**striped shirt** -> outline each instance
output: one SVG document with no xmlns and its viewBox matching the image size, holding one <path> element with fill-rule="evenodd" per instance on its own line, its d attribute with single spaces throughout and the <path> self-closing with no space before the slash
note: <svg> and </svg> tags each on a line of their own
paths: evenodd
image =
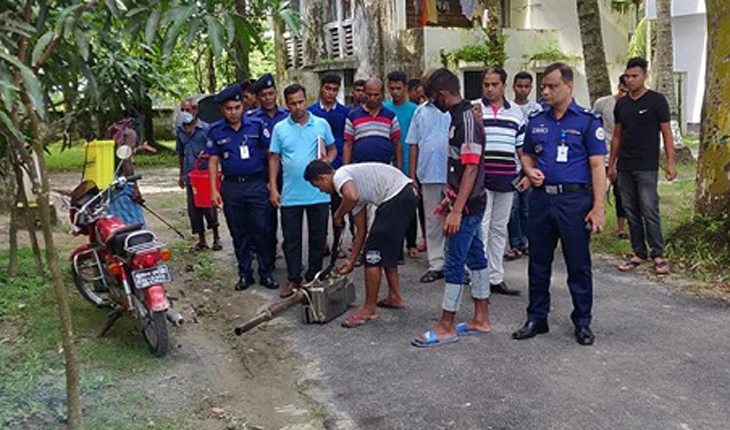
<svg viewBox="0 0 730 430">
<path fill-rule="evenodd" d="M 483 183 L 484 170 L 482 160 L 484 149 L 484 128 L 479 125 L 477 116 L 472 110 L 470 101 L 463 100 L 459 104 L 455 105 L 450 109 L 451 123 L 449 134 L 449 152 L 447 164 L 448 168 L 447 177 L 447 195 L 452 206 L 456 201 L 466 165 L 478 165 L 478 170 L 476 180 L 465 206 L 464 215 L 474 215 L 484 211 L 486 204 L 486 195 L 484 187 L 477 185 Z"/>
<path fill-rule="evenodd" d="M 493 191 L 502 192 L 513 192 L 511 182 L 517 174 L 516 153 L 517 148 L 522 148 L 525 130 L 525 121 L 522 111 L 519 106 L 511 104 L 505 99 L 501 108 L 495 110 L 486 99 L 482 98 L 482 119 L 486 136 L 486 142 L 484 156 L 485 177 L 484 182 L 486 188 Z"/>
<path fill-rule="evenodd" d="M 367 111 L 362 106 L 348 113 L 344 133 L 346 141 L 353 141 L 353 148 L 352 161 L 356 163 L 365 162 L 378 162 L 390 164 L 394 159 L 394 148 L 392 140 L 401 137 L 401 129 L 395 113 L 387 108 L 381 107 L 378 113 L 374 116 Z"/>
</svg>

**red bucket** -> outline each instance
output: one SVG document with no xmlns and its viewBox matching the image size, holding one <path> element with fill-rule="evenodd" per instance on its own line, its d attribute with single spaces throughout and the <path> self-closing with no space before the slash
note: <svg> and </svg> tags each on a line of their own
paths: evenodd
<svg viewBox="0 0 730 430">
<path fill-rule="evenodd" d="M 199 208 L 213 208 L 210 184 L 210 178 L 208 170 L 200 170 L 199 167 L 200 159 L 197 158 L 194 165 L 194 169 L 190 172 L 188 174 L 193 193 L 194 201 L 194 205 Z M 221 185 L 221 173 L 218 171 L 217 178 L 217 190 L 220 191 Z"/>
</svg>

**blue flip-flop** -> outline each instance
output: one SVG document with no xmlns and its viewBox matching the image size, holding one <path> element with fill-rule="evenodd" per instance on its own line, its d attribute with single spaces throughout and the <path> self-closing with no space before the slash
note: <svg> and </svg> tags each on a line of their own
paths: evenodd
<svg viewBox="0 0 730 430">
<path fill-rule="evenodd" d="M 478 336 L 484 336 L 489 334 L 489 331 L 482 331 L 469 328 L 466 322 L 458 323 L 455 328 L 457 335 L 462 336 L 469 336 L 473 335 Z"/>
<path fill-rule="evenodd" d="M 458 336 L 446 338 L 439 339 L 435 331 L 432 329 L 424 333 L 420 336 L 424 339 L 422 340 L 417 338 L 412 341 L 412 345 L 419 348 L 439 346 L 444 344 L 456 342 L 459 340 Z"/>
</svg>

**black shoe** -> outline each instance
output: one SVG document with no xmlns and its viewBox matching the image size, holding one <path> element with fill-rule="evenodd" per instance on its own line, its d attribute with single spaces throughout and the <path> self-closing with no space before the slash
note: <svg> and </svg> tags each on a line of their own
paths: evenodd
<svg viewBox="0 0 730 430">
<path fill-rule="evenodd" d="M 528 339 L 534 337 L 539 334 L 544 334 L 549 332 L 549 324 L 545 321 L 538 323 L 528 321 L 522 328 L 512 334 L 513 339 L 518 340 Z"/>
<path fill-rule="evenodd" d="M 518 290 L 508 288 L 504 282 L 502 282 L 498 284 L 490 284 L 491 292 L 495 294 L 500 294 L 510 296 L 519 296 L 522 292 Z"/>
<path fill-rule="evenodd" d="M 268 289 L 275 290 L 275 289 L 279 289 L 279 284 L 271 277 L 267 277 L 265 278 L 261 278 L 260 281 L 260 285 L 261 285 Z"/>
<path fill-rule="evenodd" d="M 589 346 L 593 344 L 595 340 L 595 337 L 589 327 L 575 328 L 575 337 L 577 342 L 581 345 L 585 346 Z"/>
<path fill-rule="evenodd" d="M 471 273 L 467 271 L 468 272 L 465 272 L 463 279 L 463 285 L 466 286 L 470 286 L 472 282 Z"/>
<path fill-rule="evenodd" d="M 240 277 L 238 281 L 234 286 L 234 290 L 238 291 L 242 291 L 245 290 L 255 283 L 254 277 L 250 276 L 246 276 L 248 277 Z"/>
<path fill-rule="evenodd" d="M 430 283 L 440 279 L 443 279 L 445 276 L 443 271 L 438 271 L 430 270 L 420 278 L 420 282 L 423 283 Z"/>
</svg>

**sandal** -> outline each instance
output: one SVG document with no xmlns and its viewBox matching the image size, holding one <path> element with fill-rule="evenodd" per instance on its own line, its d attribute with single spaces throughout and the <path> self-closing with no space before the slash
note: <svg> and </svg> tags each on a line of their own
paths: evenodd
<svg viewBox="0 0 730 430">
<path fill-rule="evenodd" d="M 430 270 L 420 278 L 420 282 L 423 283 L 429 283 L 437 281 L 435 280 L 443 279 L 445 275 L 443 271 L 436 271 Z"/>
<path fill-rule="evenodd" d="M 382 299 L 377 301 L 377 306 L 381 308 L 392 309 L 401 309 L 405 308 L 405 305 L 394 305 L 390 303 L 387 299 Z"/>
<path fill-rule="evenodd" d="M 421 348 L 426 347 L 430 347 L 439 346 L 450 343 L 456 342 L 459 340 L 458 335 L 454 337 L 446 338 L 438 338 L 435 330 L 431 329 L 421 335 L 421 338 L 416 338 L 411 342 L 413 346 Z"/>
<path fill-rule="evenodd" d="M 196 251 L 200 251 L 209 249 L 208 245 L 200 242 L 199 242 L 194 246 L 194 250 Z"/>
<path fill-rule="evenodd" d="M 668 264 L 666 260 L 662 259 L 657 259 L 659 260 L 654 260 L 653 268 L 653 272 L 658 275 L 662 275 L 670 273 L 670 269 Z"/>
<path fill-rule="evenodd" d="M 623 264 L 618 267 L 619 270 L 623 272 L 627 272 L 635 270 L 640 265 L 645 262 L 645 260 L 638 257 L 632 257 L 632 258 L 628 260 Z"/>
<path fill-rule="evenodd" d="M 357 314 L 353 314 L 344 321 L 341 326 L 345 328 L 353 328 L 361 326 L 371 321 L 378 319 L 378 316 L 364 316 Z"/>
</svg>

